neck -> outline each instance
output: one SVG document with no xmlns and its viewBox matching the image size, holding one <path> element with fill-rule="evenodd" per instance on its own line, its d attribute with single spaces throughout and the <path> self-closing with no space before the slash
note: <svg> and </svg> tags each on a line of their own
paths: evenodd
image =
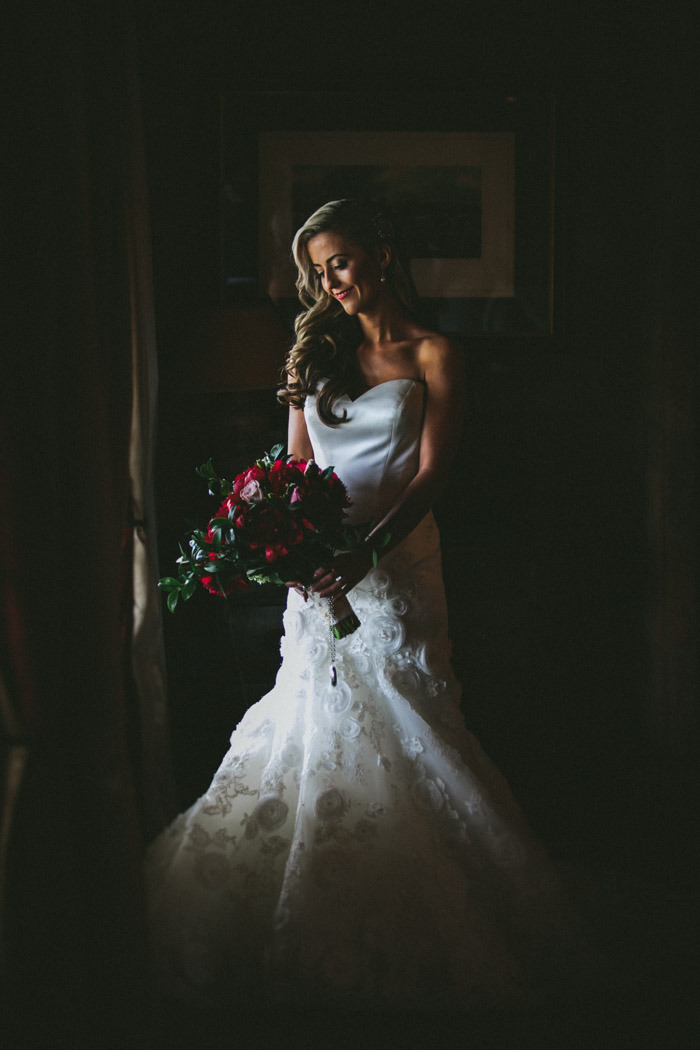
<svg viewBox="0 0 700 1050">
<path fill-rule="evenodd" d="M 392 298 L 379 304 L 370 312 L 358 315 L 365 343 L 375 347 L 385 343 L 396 342 L 406 338 L 408 323 L 406 318 L 396 300 Z"/>
</svg>

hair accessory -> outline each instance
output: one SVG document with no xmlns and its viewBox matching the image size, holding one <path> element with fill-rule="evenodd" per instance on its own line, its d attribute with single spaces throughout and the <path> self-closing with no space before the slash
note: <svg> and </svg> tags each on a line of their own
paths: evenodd
<svg viewBox="0 0 700 1050">
<path fill-rule="evenodd" d="M 395 234 L 394 226 L 390 219 L 381 211 L 377 211 L 370 219 L 378 239 L 381 242 L 389 242 L 394 238 Z"/>
</svg>

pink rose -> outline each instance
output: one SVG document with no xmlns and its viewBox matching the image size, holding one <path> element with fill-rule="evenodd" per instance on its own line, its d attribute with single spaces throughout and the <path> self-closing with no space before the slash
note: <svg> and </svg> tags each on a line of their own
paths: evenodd
<svg viewBox="0 0 700 1050">
<path fill-rule="evenodd" d="M 265 470 L 256 465 L 239 474 L 234 481 L 233 492 L 231 497 L 233 502 L 236 503 L 240 501 L 242 497 L 242 490 L 254 481 L 260 483 L 266 480 Z"/>
<path fill-rule="evenodd" d="M 252 479 L 242 487 L 239 494 L 241 499 L 245 502 L 250 504 L 263 502 L 265 497 L 263 490 L 258 480 Z"/>
</svg>

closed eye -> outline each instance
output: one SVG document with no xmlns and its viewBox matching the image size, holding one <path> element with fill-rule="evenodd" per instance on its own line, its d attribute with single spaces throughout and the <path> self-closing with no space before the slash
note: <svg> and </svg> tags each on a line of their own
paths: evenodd
<svg viewBox="0 0 700 1050">
<path fill-rule="evenodd" d="M 333 264 L 331 268 L 335 271 L 339 271 L 348 267 L 348 259 L 342 259 Z M 319 270 L 315 270 L 315 274 L 320 280 L 323 276 L 323 272 Z"/>
</svg>

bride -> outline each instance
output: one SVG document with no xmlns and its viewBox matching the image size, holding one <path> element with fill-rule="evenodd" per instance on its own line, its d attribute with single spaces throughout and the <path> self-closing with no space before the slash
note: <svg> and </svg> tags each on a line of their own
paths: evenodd
<svg viewBox="0 0 700 1050">
<path fill-rule="evenodd" d="M 153 955 L 164 991 L 202 1003 L 295 1002 L 326 1008 L 472 1008 L 525 1001 L 547 989 L 569 958 L 578 930 L 556 872 L 526 825 L 505 782 L 465 727 L 459 706 L 460 689 L 451 669 L 438 533 L 430 506 L 447 485 L 460 431 L 464 383 L 461 353 L 446 339 L 420 326 L 414 315 L 415 291 L 399 235 L 385 214 L 343 199 L 321 207 L 296 234 L 293 247 L 302 307 L 280 397 L 290 407 L 289 452 L 334 467 L 352 498 L 351 520 L 376 522 L 366 544 L 317 570 L 311 592 L 292 586 L 284 618 L 283 657 L 274 688 L 246 713 L 206 794 L 157 838 L 148 854 Z M 347 596 L 362 626 L 337 642 L 329 629 L 328 606 Z"/>
</svg>

